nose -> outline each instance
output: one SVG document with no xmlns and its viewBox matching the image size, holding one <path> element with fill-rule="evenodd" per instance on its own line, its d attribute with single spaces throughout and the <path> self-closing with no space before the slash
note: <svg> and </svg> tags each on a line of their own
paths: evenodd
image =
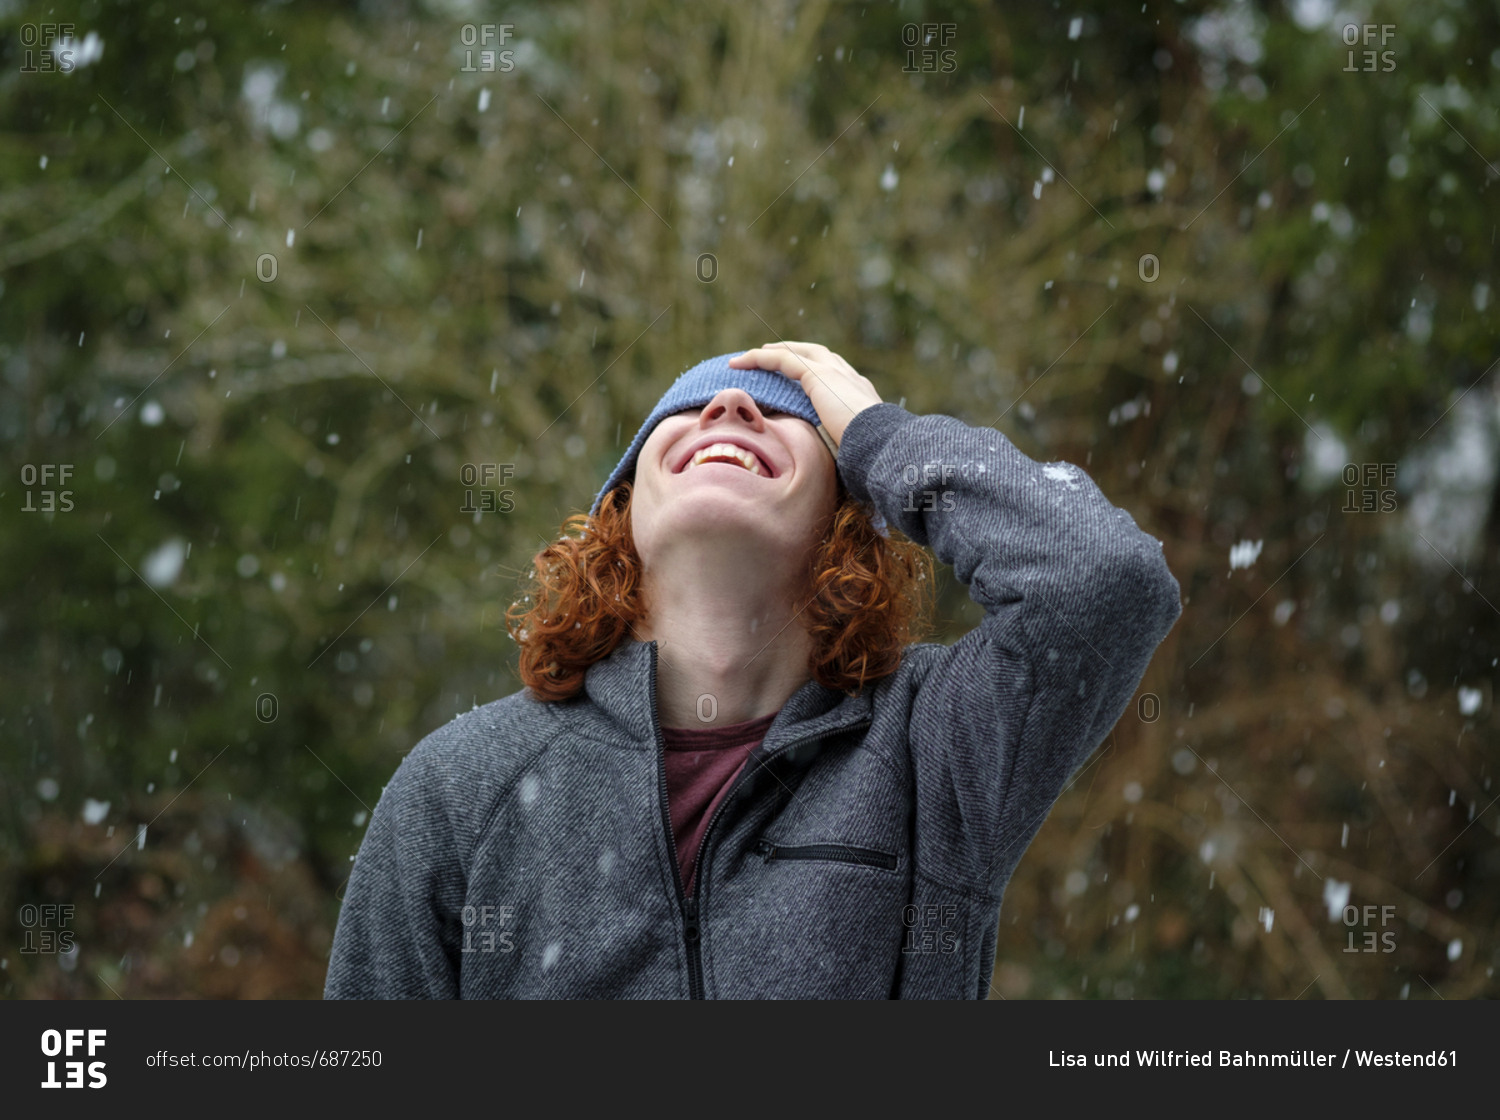
<svg viewBox="0 0 1500 1120">
<path fill-rule="evenodd" d="M 700 426 L 705 427 L 721 422 L 738 422 L 757 432 L 765 430 L 765 418 L 759 407 L 749 393 L 737 387 L 728 387 L 717 393 L 703 409 L 700 415 Z"/>
</svg>

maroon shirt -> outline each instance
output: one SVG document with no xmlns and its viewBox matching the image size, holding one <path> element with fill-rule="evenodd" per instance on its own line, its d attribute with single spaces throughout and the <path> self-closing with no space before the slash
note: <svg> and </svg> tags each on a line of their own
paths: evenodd
<svg viewBox="0 0 1500 1120">
<path fill-rule="evenodd" d="M 663 728 L 669 813 L 685 892 L 692 895 L 696 873 L 695 860 L 712 815 L 745 763 L 750 752 L 762 741 L 777 713 L 721 727 Z"/>
</svg>

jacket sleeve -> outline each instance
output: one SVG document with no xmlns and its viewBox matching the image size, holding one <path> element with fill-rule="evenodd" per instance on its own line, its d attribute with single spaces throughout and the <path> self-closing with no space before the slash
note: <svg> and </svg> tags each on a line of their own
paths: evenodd
<svg viewBox="0 0 1500 1120">
<path fill-rule="evenodd" d="M 351 871 L 336 929 L 325 986 L 325 998 L 458 998 L 462 935 L 461 915 L 466 891 L 444 770 L 434 762 L 430 740 L 419 743 L 403 762 L 381 795 Z"/>
<path fill-rule="evenodd" d="M 1082 470 L 1067 463 L 1039 463 L 1022 454 L 1002 433 L 941 415 L 918 416 L 885 402 L 858 413 L 844 434 L 838 460 L 840 473 L 854 497 L 872 503 L 889 523 L 948 563 L 985 613 L 981 623 L 952 646 L 936 647 L 912 699 L 908 740 L 916 787 L 916 859 L 918 870 L 954 886 L 998 895 L 1068 779 L 1108 733 L 1133 695 L 1158 644 L 1180 615 L 1179 590 L 1157 542 L 1110 502 Z"/>
</svg>

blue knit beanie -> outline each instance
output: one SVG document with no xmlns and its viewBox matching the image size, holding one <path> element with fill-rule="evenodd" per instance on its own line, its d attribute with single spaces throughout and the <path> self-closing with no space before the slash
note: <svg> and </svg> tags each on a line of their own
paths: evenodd
<svg viewBox="0 0 1500 1120">
<path fill-rule="evenodd" d="M 705 406 L 724 388 L 737 387 L 748 393 L 760 408 L 794 415 L 821 429 L 817 412 L 799 382 L 776 371 L 731 368 L 727 363 L 742 350 L 704 360 L 680 375 L 657 403 L 634 437 L 625 453 L 594 500 L 590 513 L 597 513 L 606 495 L 622 481 L 632 478 L 641 448 L 661 420 L 676 413 Z M 872 511 L 872 522 L 879 532 L 885 533 L 885 523 L 878 513 Z"/>
</svg>

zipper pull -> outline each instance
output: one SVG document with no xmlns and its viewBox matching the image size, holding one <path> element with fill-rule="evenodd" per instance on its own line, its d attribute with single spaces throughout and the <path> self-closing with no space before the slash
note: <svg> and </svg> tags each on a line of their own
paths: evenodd
<svg viewBox="0 0 1500 1120">
<path fill-rule="evenodd" d="M 763 839 L 757 841 L 755 848 L 756 853 L 762 856 L 764 861 L 768 861 L 773 857 L 776 850 L 775 845 Z"/>
<path fill-rule="evenodd" d="M 698 941 L 700 936 L 700 926 L 698 912 L 698 905 L 696 897 L 689 896 L 684 901 L 684 932 L 685 940 L 690 944 Z"/>
</svg>

